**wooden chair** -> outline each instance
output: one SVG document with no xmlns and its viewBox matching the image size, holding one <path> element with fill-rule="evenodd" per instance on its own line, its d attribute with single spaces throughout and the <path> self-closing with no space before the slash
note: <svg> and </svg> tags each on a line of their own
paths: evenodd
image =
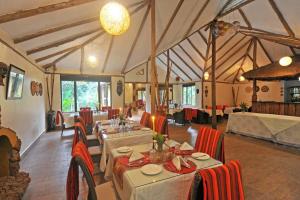
<svg viewBox="0 0 300 200">
<path fill-rule="evenodd" d="M 89 200 L 108 199 L 112 200 L 116 200 L 116 193 L 113 186 L 112 182 L 107 182 L 103 184 L 99 185 L 96 186 L 92 174 L 93 172 L 91 171 L 89 166 L 85 157 L 77 154 L 73 154 L 68 172 L 67 183 L 67 200 L 73 200 L 78 198 L 79 190 L 79 172 L 78 168 L 80 167 L 86 180 L 89 189 L 87 199 Z M 77 144 L 74 149 L 78 148 Z"/>
<path fill-rule="evenodd" d="M 85 123 L 86 131 L 88 134 L 92 134 L 93 124 L 93 111 L 91 109 L 83 108 L 85 109 L 81 109 L 79 112 L 80 117 L 82 117 L 82 118 Z"/>
<path fill-rule="evenodd" d="M 190 195 L 188 199 L 193 200 L 203 199 L 204 200 L 243 200 L 245 199 L 244 195 L 244 191 L 242 181 L 241 166 L 239 161 L 230 161 L 230 162 L 219 167 L 208 169 L 201 170 L 197 173 L 195 175 L 194 181 L 192 185 Z"/>
<path fill-rule="evenodd" d="M 56 114 L 56 125 L 60 125 L 61 129 L 61 136 L 63 136 L 63 133 L 65 128 L 65 124 L 64 117 L 61 111 L 59 109 Z"/>
<path fill-rule="evenodd" d="M 120 111 L 119 109 L 109 109 L 108 112 L 108 119 L 112 119 L 117 117 L 119 115 Z"/>
<path fill-rule="evenodd" d="M 195 145 L 195 150 L 201 152 L 206 153 L 212 157 L 224 163 L 225 162 L 224 147 L 224 134 L 217 130 L 211 128 L 205 127 L 201 127 L 198 133 L 198 134 Z"/>
<path fill-rule="evenodd" d="M 83 130 L 86 136 L 87 140 L 89 146 L 93 146 L 100 145 L 100 143 L 98 137 L 94 134 L 89 135 L 88 136 L 87 131 L 84 120 L 83 119 L 81 116 L 77 116 L 75 119 L 75 123 L 78 122 L 81 124 L 84 130 Z"/>
<path fill-rule="evenodd" d="M 140 120 L 140 125 L 146 127 L 150 127 L 149 121 L 150 123 L 151 114 L 146 112 L 143 112 L 142 116 Z"/>
</svg>

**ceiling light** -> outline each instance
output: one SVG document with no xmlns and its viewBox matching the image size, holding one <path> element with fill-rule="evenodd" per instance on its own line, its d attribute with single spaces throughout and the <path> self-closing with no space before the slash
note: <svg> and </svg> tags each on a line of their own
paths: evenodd
<svg viewBox="0 0 300 200">
<path fill-rule="evenodd" d="M 299 82 L 300 80 L 300 75 L 298 78 Z"/>
<path fill-rule="evenodd" d="M 244 76 L 240 76 L 239 79 L 240 83 L 241 82 L 245 81 L 245 77 Z"/>
<path fill-rule="evenodd" d="M 91 64 L 96 64 L 97 63 L 97 59 L 96 56 L 92 55 L 91 54 L 88 58 L 88 62 Z"/>
<path fill-rule="evenodd" d="M 120 35 L 127 31 L 129 27 L 130 23 L 130 17 L 127 9 L 122 5 L 116 2 L 109 2 L 102 7 L 100 13 L 100 22 L 102 26 L 105 31 L 112 35 Z"/>
<path fill-rule="evenodd" d="M 204 80 L 208 80 L 209 78 L 209 74 L 210 73 L 206 72 L 204 74 Z"/>
<path fill-rule="evenodd" d="M 291 64 L 292 62 L 292 58 L 288 56 L 284 56 L 286 57 L 282 57 L 279 61 L 279 64 L 282 66 L 287 66 Z"/>
</svg>

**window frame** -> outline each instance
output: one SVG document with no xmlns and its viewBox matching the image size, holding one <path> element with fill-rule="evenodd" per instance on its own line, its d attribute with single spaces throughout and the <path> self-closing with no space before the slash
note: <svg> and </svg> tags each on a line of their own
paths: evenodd
<svg viewBox="0 0 300 200">
<path fill-rule="evenodd" d="M 191 84 L 186 84 L 182 85 L 182 104 L 185 105 L 192 106 L 196 106 L 196 87 L 194 83 L 189 83 Z M 189 104 L 186 102 L 184 102 L 184 96 L 187 101 L 188 98 L 187 93 L 187 91 L 185 95 L 184 92 L 184 88 L 189 89 L 187 88 L 192 88 L 190 87 L 194 87 L 194 95 L 191 96 L 194 96 L 194 105 L 193 103 L 193 99 L 191 99 L 191 104 Z"/>
</svg>

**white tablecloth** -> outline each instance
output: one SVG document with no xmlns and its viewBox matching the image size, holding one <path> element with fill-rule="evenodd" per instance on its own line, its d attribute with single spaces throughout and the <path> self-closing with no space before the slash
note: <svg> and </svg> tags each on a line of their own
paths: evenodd
<svg viewBox="0 0 300 200">
<path fill-rule="evenodd" d="M 187 198 L 189 191 L 191 185 L 196 171 L 188 174 L 179 174 L 168 171 L 164 169 L 160 174 L 153 176 L 148 176 L 143 174 L 140 170 L 140 168 L 134 168 L 136 169 L 127 170 L 123 175 L 123 188 L 120 188 L 118 182 L 113 179 L 118 193 L 122 200 L 183 200 Z M 220 166 L 223 164 L 219 161 L 215 160 L 211 158 L 205 161 L 199 161 L 192 158 L 189 158 L 197 165 L 197 169 L 210 168 Z M 140 152 L 144 152 L 149 151 L 152 147 L 152 143 L 147 144 L 132 146 L 133 149 Z M 115 158 L 123 154 L 118 153 L 116 149 L 112 149 L 112 157 Z"/>
<path fill-rule="evenodd" d="M 242 112 L 238 113 L 233 113 L 229 115 L 226 131 L 245 135 L 250 136 L 254 136 L 254 137 L 266 139 L 278 143 L 300 147 L 300 117 L 288 116 L 257 113 Z"/>
<path fill-rule="evenodd" d="M 66 128 L 73 127 L 74 125 L 74 116 L 79 116 L 79 113 L 64 113 L 63 116 L 64 114 L 64 119 L 66 127 Z M 108 118 L 108 113 L 106 112 L 96 112 L 98 113 L 93 113 L 93 120 L 94 122 L 103 120 L 107 120 Z"/>
<path fill-rule="evenodd" d="M 239 107 L 226 107 L 224 110 L 224 114 L 230 115 L 228 114 L 233 113 L 233 110 L 237 108 L 241 108 Z"/>
<path fill-rule="evenodd" d="M 124 146 L 128 146 L 147 143 L 152 142 L 153 135 L 153 131 L 152 130 L 148 131 L 139 130 L 137 131 L 132 131 L 123 133 L 109 134 L 103 134 L 103 147 L 102 154 L 100 162 L 100 170 L 105 173 L 105 178 L 107 179 L 110 177 L 111 173 L 112 167 L 107 167 L 107 158 L 111 153 L 112 149 Z M 110 159 L 109 156 L 108 159 Z"/>
</svg>

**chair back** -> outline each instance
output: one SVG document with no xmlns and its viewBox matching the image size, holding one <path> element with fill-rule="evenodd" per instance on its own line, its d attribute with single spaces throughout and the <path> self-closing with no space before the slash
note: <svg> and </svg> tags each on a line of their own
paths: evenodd
<svg viewBox="0 0 300 200">
<path fill-rule="evenodd" d="M 67 193 L 67 200 L 75 200 L 78 198 L 79 190 L 79 172 L 78 168 L 80 167 L 86 180 L 89 189 L 88 194 L 88 199 L 91 200 L 96 200 L 97 198 L 96 192 L 95 189 L 95 183 L 92 175 L 94 170 L 93 166 L 93 162 L 91 157 L 86 147 L 82 142 L 78 142 L 75 147 L 72 153 L 72 157 L 69 168 L 68 173 L 66 189 Z"/>
<path fill-rule="evenodd" d="M 184 109 L 185 120 L 187 121 L 191 121 L 193 116 L 193 109 L 191 108 L 184 108 L 183 111 Z"/>
<path fill-rule="evenodd" d="M 201 152 L 206 153 L 212 157 L 213 158 L 222 161 L 223 163 L 225 162 L 224 151 L 224 135 L 219 131 L 211 128 L 205 127 L 201 127 L 198 133 L 198 134 L 195 145 L 195 150 Z"/>
<path fill-rule="evenodd" d="M 132 116 L 132 107 L 130 104 L 125 110 L 125 117 L 128 118 L 128 117 L 131 118 Z"/>
<path fill-rule="evenodd" d="M 59 125 L 63 126 L 64 122 L 64 117 L 61 111 L 59 109 L 56 113 L 56 125 Z"/>
<path fill-rule="evenodd" d="M 88 146 L 87 138 L 86 136 L 87 134 L 85 128 L 80 122 L 76 122 L 74 125 L 75 134 L 80 134 L 78 135 L 80 140 L 82 140 L 85 145 Z"/>
<path fill-rule="evenodd" d="M 119 115 L 120 111 L 119 109 L 109 109 L 108 112 L 108 119 L 112 119 L 117 117 Z"/>
<path fill-rule="evenodd" d="M 142 116 L 140 120 L 140 125 L 146 127 L 150 127 L 149 121 L 150 123 L 151 114 L 146 112 L 143 112 Z"/>
<path fill-rule="evenodd" d="M 81 107 L 80 110 L 91 110 L 91 107 Z"/>
<path fill-rule="evenodd" d="M 75 116 L 75 120 L 74 118 L 76 124 L 76 122 L 78 122 L 82 124 L 84 128 L 85 127 L 86 129 L 86 125 L 84 119 L 80 116 Z"/>
<path fill-rule="evenodd" d="M 102 106 L 101 109 L 102 112 L 106 112 L 111 109 L 113 108 L 110 106 Z"/>
<path fill-rule="evenodd" d="M 80 118 L 81 116 L 84 121 L 86 126 L 87 125 L 93 124 L 93 111 L 89 109 L 83 109 L 79 111 Z"/>
<path fill-rule="evenodd" d="M 163 116 L 159 116 L 161 115 L 157 116 L 156 115 L 155 122 L 155 130 L 156 132 L 164 135 L 168 135 L 168 131 L 167 126 L 168 125 L 167 121 L 167 117 Z"/>
<path fill-rule="evenodd" d="M 219 167 L 208 169 L 200 170 L 195 176 L 194 183 L 192 184 L 190 200 L 202 199 L 205 200 L 245 200 L 242 181 L 241 166 L 239 161 L 230 161 L 230 162 Z"/>
</svg>

